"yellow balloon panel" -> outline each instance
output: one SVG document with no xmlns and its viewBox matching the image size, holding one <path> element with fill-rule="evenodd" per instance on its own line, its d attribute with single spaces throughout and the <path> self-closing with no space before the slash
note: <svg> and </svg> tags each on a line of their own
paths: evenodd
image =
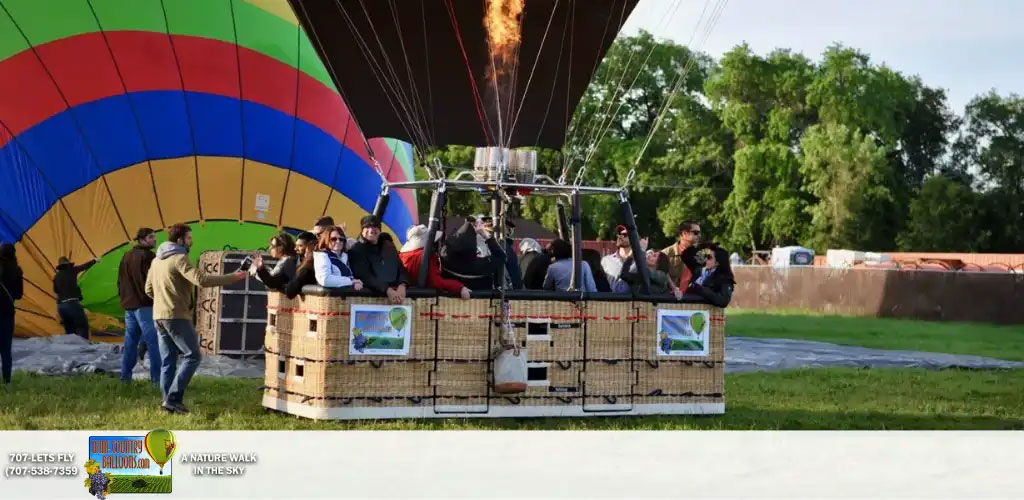
<svg viewBox="0 0 1024 500">
<path fill-rule="evenodd" d="M 23 338 L 27 337 L 48 336 L 54 334 L 63 332 L 63 328 L 57 319 L 39 315 L 23 311 L 16 311 L 15 337 Z M 19 301 L 19 308 L 21 306 Z"/>
<path fill-rule="evenodd" d="M 298 25 L 298 21 L 287 1 L 288 0 L 243 0 L 246 2 L 254 5 L 273 14 L 294 25 Z"/>
<path fill-rule="evenodd" d="M 277 226 L 281 213 L 281 201 L 284 193 L 287 174 L 287 170 L 251 160 L 247 160 L 245 165 L 242 207 L 243 220 L 247 221 L 270 224 Z"/>
<path fill-rule="evenodd" d="M 79 234 L 76 228 L 78 224 L 77 219 L 66 210 L 59 201 L 47 211 L 33 226 L 26 234 L 32 241 L 44 258 L 51 266 L 55 266 L 60 256 L 65 256 L 77 264 L 84 263 L 94 257 L 93 253 Z M 107 250 L 107 248 L 93 249 L 99 253 Z"/>
<path fill-rule="evenodd" d="M 116 206 L 120 208 L 120 215 L 130 237 L 134 238 L 136 230 L 143 227 L 158 229 L 166 226 L 161 219 L 158 205 L 161 201 L 157 199 L 148 162 L 144 162 L 113 171 L 105 176 Z M 175 201 L 169 200 L 170 204 Z"/>
<path fill-rule="evenodd" d="M 322 215 L 331 191 L 329 187 L 310 178 L 293 171 L 288 182 L 287 192 L 284 199 L 283 206 L 284 216 L 282 222 L 283 226 L 307 230 L 312 227 L 316 220 Z"/>
<path fill-rule="evenodd" d="M 88 244 L 98 255 L 130 240 L 129 232 L 134 235 L 134 229 L 126 229 L 123 225 L 113 202 L 101 177 L 65 197 L 64 204 L 68 211 L 75 216 L 75 220 L 83 236 Z M 122 211 L 130 211 L 135 206 L 140 205 L 144 202 L 153 203 L 150 195 L 149 200 L 137 199 L 118 207 Z"/>
<path fill-rule="evenodd" d="M 348 237 L 357 238 L 360 232 L 360 219 L 370 213 L 337 191 L 333 191 L 325 215 L 332 216 L 336 224 L 340 225 L 344 223 L 346 227 L 346 234 Z M 391 234 L 396 242 L 400 241 L 395 233 L 388 225 L 382 224 L 382 231 Z M 308 225 L 312 228 L 312 222 Z"/>
<path fill-rule="evenodd" d="M 185 157 L 171 159 L 155 160 L 151 162 L 152 172 L 165 225 L 169 226 L 175 223 L 199 220 L 199 202 L 197 194 L 195 161 L 193 157 Z"/>
<path fill-rule="evenodd" d="M 241 158 L 221 157 L 205 157 L 201 156 L 197 158 L 199 169 L 199 191 L 202 203 L 203 219 L 239 220 L 240 215 L 240 186 L 242 182 L 242 166 L 243 162 Z"/>
</svg>

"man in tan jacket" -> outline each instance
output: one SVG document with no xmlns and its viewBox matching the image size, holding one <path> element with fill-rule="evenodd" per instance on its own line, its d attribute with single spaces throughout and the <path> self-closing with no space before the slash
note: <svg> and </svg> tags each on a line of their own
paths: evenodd
<svg viewBox="0 0 1024 500">
<path fill-rule="evenodd" d="M 164 410 L 174 413 L 190 413 L 183 403 L 183 395 L 200 362 L 200 355 L 198 339 L 192 322 L 194 305 L 193 295 L 195 286 L 206 287 L 227 285 L 246 278 L 247 273 L 241 271 L 228 275 L 211 275 L 192 265 L 188 257 L 189 250 L 192 245 L 191 229 L 186 224 L 175 224 L 168 231 L 168 241 L 159 246 L 147 276 L 145 287 L 146 294 L 153 299 L 153 318 L 157 332 L 161 361 L 161 384 L 163 400 L 161 406 Z M 177 360 L 180 353 L 184 359 L 181 370 L 177 371 Z"/>
</svg>

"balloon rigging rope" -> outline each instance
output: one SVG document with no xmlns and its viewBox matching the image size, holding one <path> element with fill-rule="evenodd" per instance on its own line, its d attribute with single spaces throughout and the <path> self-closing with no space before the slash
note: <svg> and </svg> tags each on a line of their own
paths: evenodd
<svg viewBox="0 0 1024 500">
<path fill-rule="evenodd" d="M 448 0 L 445 4 L 448 11 L 452 26 L 461 50 L 471 86 L 474 94 L 474 102 L 478 116 L 487 144 L 491 144 L 491 135 L 492 131 L 490 132 L 481 107 L 482 101 L 481 95 L 477 87 L 470 63 L 464 45 L 455 14 L 452 0 Z"/>
<path fill-rule="evenodd" d="M 690 50 L 690 56 L 682 72 L 678 75 L 677 80 L 671 92 L 664 102 L 643 146 L 637 156 L 633 166 L 638 165 L 643 155 L 668 112 L 672 101 L 682 86 L 688 73 L 696 64 L 696 53 L 703 47 L 721 16 L 724 10 L 728 0 L 718 0 L 715 9 L 711 15 L 703 33 L 703 37 L 698 46 L 701 47 L 696 51 Z"/>
<path fill-rule="evenodd" d="M 624 89 L 622 83 L 626 77 L 633 62 L 633 57 L 636 51 L 631 50 L 621 77 L 608 101 L 608 105 L 603 114 L 593 117 L 589 120 L 590 130 L 584 134 L 582 142 L 574 142 L 566 169 L 571 170 L 573 164 L 584 152 L 586 145 L 591 145 L 580 169 L 586 168 L 614 120 L 625 106 L 626 98 L 633 90 L 650 61 L 650 58 L 658 44 L 653 43 L 628 88 Z M 681 2 L 677 0 L 672 6 L 667 16 L 663 18 L 662 28 L 666 26 L 675 15 L 679 8 Z M 705 5 L 699 14 L 701 19 L 711 0 L 705 0 Z M 612 73 L 610 69 L 606 78 L 610 80 Z M 617 103 L 618 105 L 612 113 L 611 108 Z M 700 22 L 698 18 L 697 22 L 698 26 Z"/>
<path fill-rule="evenodd" d="M 414 78 L 403 36 L 398 36 L 398 40 L 401 48 L 407 76 L 411 92 L 414 109 L 418 112 L 421 119 L 420 127 L 424 132 L 425 138 L 431 143 L 433 143 L 434 132 L 427 117 L 427 113 L 423 107 L 422 101 L 416 81 Z M 397 13 L 397 7 L 394 0 L 388 0 L 390 9 L 396 30 L 399 35 L 403 33 Z"/>
<path fill-rule="evenodd" d="M 378 66 L 383 77 L 388 83 L 402 107 L 406 118 L 410 122 L 410 126 L 416 133 L 415 143 L 426 144 L 426 135 L 416 117 L 410 97 L 404 92 L 388 53 L 384 47 L 374 23 L 367 9 L 363 0 L 358 0 L 379 49 L 384 67 Z M 369 44 L 366 44 L 366 52 L 370 52 Z M 343 14 L 348 15 L 343 9 Z M 377 59 L 373 58 L 375 64 Z"/>
<path fill-rule="evenodd" d="M 583 147 L 591 144 L 591 152 L 595 151 L 611 126 L 614 119 L 622 109 L 627 95 L 632 92 L 640 76 L 646 68 L 658 44 L 652 44 L 643 62 L 638 69 L 628 88 L 623 89 L 622 83 L 630 72 L 629 70 L 636 51 L 631 50 L 628 58 L 611 97 L 607 99 L 607 107 L 603 113 L 596 113 L 588 119 L 581 119 L 579 126 L 574 127 L 570 145 L 570 154 L 563 171 L 563 179 L 566 172 L 570 171 L 575 161 L 581 155 Z M 681 0 L 676 0 L 671 6 L 666 16 L 662 18 L 661 28 L 665 26 L 674 16 L 681 4 Z M 604 77 L 605 84 L 609 83 L 615 72 L 610 68 Z M 619 103 L 614 112 L 610 112 L 615 103 Z M 584 129 L 583 136 L 579 135 L 580 129 Z M 706 0 L 705 11 L 710 0 Z M 587 161 L 583 161 L 584 169 Z"/>
<path fill-rule="evenodd" d="M 511 141 L 521 112 L 531 86 L 532 80 L 544 49 L 550 28 L 555 14 L 560 4 L 561 0 L 556 0 L 555 4 L 552 9 L 538 51 L 536 55 L 527 80 L 523 95 L 517 108 L 510 97 L 510 117 L 511 115 L 511 109 L 515 108 L 515 116 L 512 121 L 509 133 L 509 139 L 505 146 L 507 147 Z M 517 48 L 516 65 L 516 75 L 513 82 L 518 82 L 519 55 L 519 49 L 521 45 Z M 510 95 L 515 95 L 515 91 Z"/>
</svg>

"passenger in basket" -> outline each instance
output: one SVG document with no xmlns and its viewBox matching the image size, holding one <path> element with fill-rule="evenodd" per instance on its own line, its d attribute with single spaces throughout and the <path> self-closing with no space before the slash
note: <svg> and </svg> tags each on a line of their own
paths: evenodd
<svg viewBox="0 0 1024 500">
<path fill-rule="evenodd" d="M 456 279 L 472 290 L 492 290 L 495 286 L 494 278 L 504 265 L 506 255 L 491 233 L 484 226 L 470 219 L 448 236 L 441 252 L 442 276 L 451 279 Z M 482 237 L 488 249 L 488 256 L 479 256 L 477 241 L 478 236 Z"/>
<path fill-rule="evenodd" d="M 405 245 L 401 249 L 400 258 L 411 280 L 417 280 L 419 276 L 419 271 L 422 261 L 424 249 L 426 245 L 428 228 L 423 225 L 417 225 L 409 228 Z M 436 247 L 431 257 L 428 270 L 426 286 L 435 289 L 457 295 L 466 300 L 470 299 L 470 289 L 461 282 L 457 280 L 442 277 L 440 259 L 438 252 L 439 248 Z M 441 232 L 437 231 L 435 239 L 435 246 L 440 240 Z"/>
<path fill-rule="evenodd" d="M 670 269 L 669 273 L 675 283 L 681 288 L 685 288 L 694 281 L 701 271 L 701 265 L 697 258 L 697 251 L 696 247 L 700 241 L 701 235 L 701 229 L 697 221 L 685 221 L 680 224 L 678 241 L 661 252 L 669 257 Z"/>
<path fill-rule="evenodd" d="M 520 249 L 519 266 L 522 270 L 522 281 L 525 289 L 539 290 L 543 289 L 544 279 L 551 262 L 550 256 L 540 245 L 534 238 L 524 238 L 520 243 Z"/>
<path fill-rule="evenodd" d="M 288 282 L 296 276 L 299 258 L 296 254 L 297 244 L 288 233 L 282 231 L 270 239 L 268 246 L 271 257 L 278 260 L 273 270 L 268 271 L 265 267 L 262 254 L 257 255 L 253 262 L 253 271 L 269 290 L 283 291 Z"/>
<path fill-rule="evenodd" d="M 361 233 L 357 242 L 350 251 L 353 272 L 356 277 L 365 283 L 366 288 L 380 294 L 385 294 L 391 303 L 400 304 L 404 302 L 409 281 L 408 275 L 399 258 L 393 244 L 387 244 L 388 238 L 381 239 L 381 222 L 375 215 L 367 215 L 360 220 Z"/>
<path fill-rule="evenodd" d="M 732 272 L 728 254 L 725 250 L 713 244 L 703 245 L 698 254 L 704 259 L 704 268 L 688 289 L 687 293 L 697 294 L 713 305 L 724 308 L 730 303 L 735 283 L 734 277 Z"/>
<path fill-rule="evenodd" d="M 669 266 L 669 261 L 666 255 L 654 250 L 648 250 L 646 254 L 647 263 L 650 274 L 650 291 L 652 295 L 673 294 L 677 300 L 682 299 L 683 291 L 675 285 L 668 272 Z M 623 268 L 631 270 L 622 273 L 621 279 L 630 286 L 630 291 L 635 294 L 639 294 L 642 280 L 639 272 L 633 264 L 633 259 L 630 255 L 623 264 Z"/>
<path fill-rule="evenodd" d="M 289 299 L 294 298 L 301 294 L 302 288 L 307 285 L 314 285 L 318 284 L 314 267 L 314 253 L 318 238 L 310 232 L 303 232 L 298 236 L 296 247 L 297 255 L 301 259 L 301 263 L 297 269 L 295 277 L 286 284 L 284 291 Z"/>
<path fill-rule="evenodd" d="M 362 281 L 354 278 L 354 274 L 350 266 L 349 254 L 345 251 L 347 239 L 343 230 L 336 226 L 329 226 L 322 231 L 317 245 L 313 255 L 313 265 L 317 284 L 326 288 L 336 288 L 352 286 L 357 291 L 362 289 L 363 285 Z"/>
<path fill-rule="evenodd" d="M 320 218 L 319 218 L 310 232 L 318 238 L 326 228 L 332 227 L 336 226 L 333 218 L 329 216 L 325 216 Z"/>
<path fill-rule="evenodd" d="M 549 248 L 553 258 L 553 262 L 548 269 L 543 285 L 543 289 L 563 292 L 568 291 L 573 269 L 573 261 L 572 248 L 569 243 L 561 239 L 555 239 L 550 243 Z M 586 261 L 581 261 L 582 278 L 578 285 L 581 290 L 591 293 L 597 292 L 596 286 L 590 266 Z"/>
<path fill-rule="evenodd" d="M 582 251 L 583 260 L 589 265 L 593 275 L 596 287 L 598 292 L 611 292 L 610 284 L 601 264 L 601 255 L 598 250 L 585 248 Z"/>
<path fill-rule="evenodd" d="M 636 272 L 634 261 L 630 260 L 631 267 L 624 267 L 624 262 L 632 257 L 633 254 L 626 226 L 619 224 L 616 228 L 616 252 L 608 255 L 601 259 L 601 266 L 607 277 L 611 291 L 615 293 L 630 293 L 631 289 L 630 284 L 621 279 L 621 275 L 624 270 Z M 642 238 L 640 241 L 642 249 L 646 249 L 647 238 Z"/>
</svg>

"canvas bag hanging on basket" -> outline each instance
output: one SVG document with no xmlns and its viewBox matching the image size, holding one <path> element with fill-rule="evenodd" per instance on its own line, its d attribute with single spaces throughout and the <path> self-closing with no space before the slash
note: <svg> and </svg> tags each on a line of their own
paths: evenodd
<svg viewBox="0 0 1024 500">
<path fill-rule="evenodd" d="M 527 389 L 527 359 L 526 350 L 520 348 L 516 342 L 514 330 L 506 319 L 503 323 L 501 341 L 501 346 L 494 360 L 494 391 L 503 394 L 521 393 Z M 507 303 L 503 307 L 508 308 Z"/>
</svg>

